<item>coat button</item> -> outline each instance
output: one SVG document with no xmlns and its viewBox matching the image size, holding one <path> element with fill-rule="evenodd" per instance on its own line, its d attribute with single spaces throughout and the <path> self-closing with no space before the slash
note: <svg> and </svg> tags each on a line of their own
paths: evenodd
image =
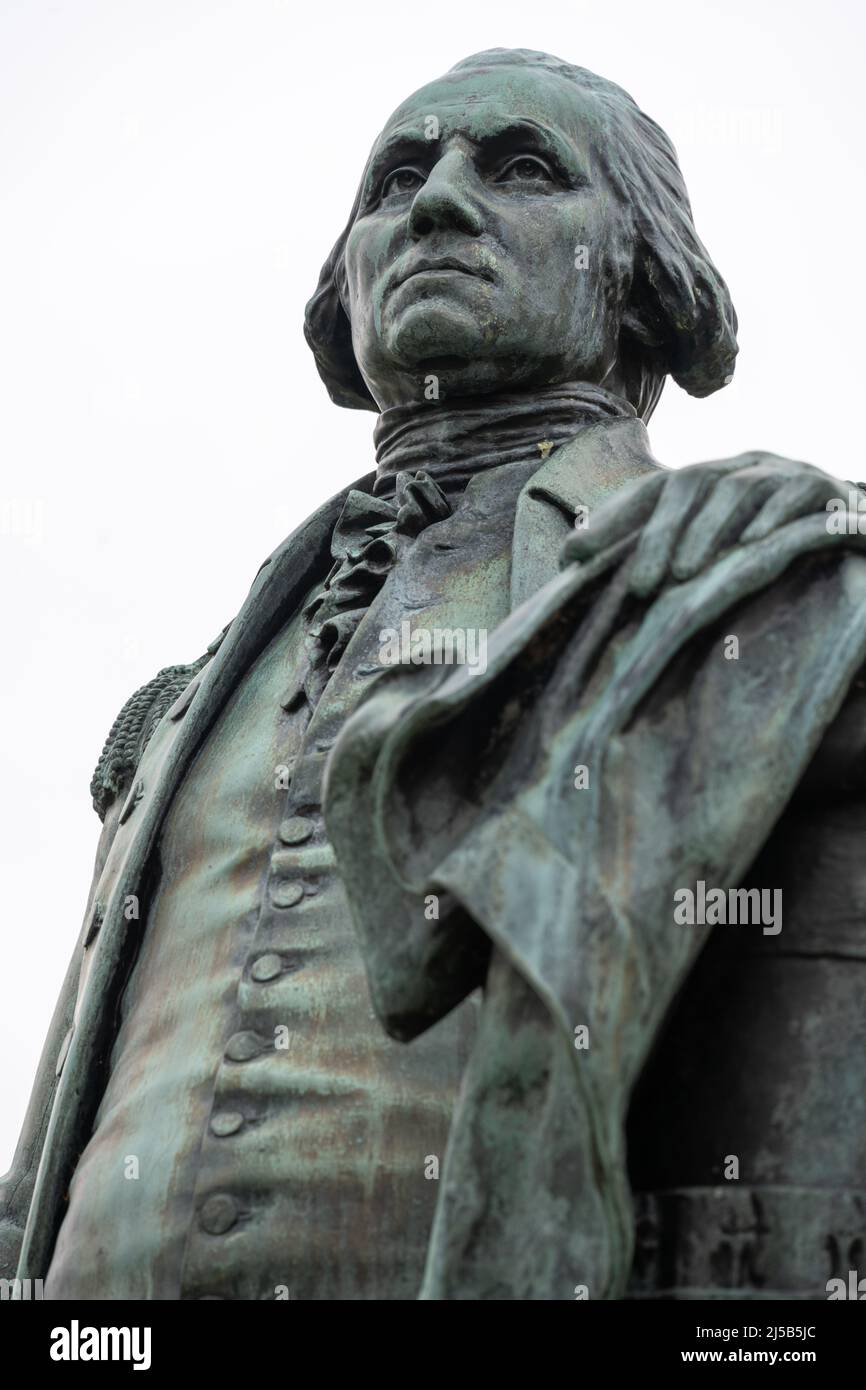
<svg viewBox="0 0 866 1390">
<path fill-rule="evenodd" d="M 203 1204 L 199 1213 L 199 1218 L 202 1229 L 210 1234 L 217 1235 L 224 1234 L 235 1225 L 238 1215 L 238 1208 L 234 1198 L 227 1194 L 212 1194 Z"/>
<path fill-rule="evenodd" d="M 281 974 L 283 967 L 282 958 L 277 953 L 267 953 L 258 957 L 252 966 L 250 973 L 253 980 L 263 983 L 272 980 Z"/>
<path fill-rule="evenodd" d="M 315 827 L 312 821 L 304 817 L 296 816 L 284 820 L 279 827 L 279 838 L 283 844 L 292 845 L 304 843 L 312 836 Z"/>
<path fill-rule="evenodd" d="M 210 1126 L 212 1133 L 219 1137 L 227 1137 L 237 1132 L 243 1126 L 244 1118 L 240 1112 L 230 1111 L 217 1112 L 211 1119 Z"/>
<path fill-rule="evenodd" d="M 299 883 L 284 881 L 273 884 L 270 891 L 271 903 L 278 908 L 289 908 L 297 904 L 304 896 L 304 889 Z"/>
<path fill-rule="evenodd" d="M 250 1031 L 244 1031 L 235 1034 L 229 1041 L 225 1049 L 225 1057 L 229 1060 L 236 1062 L 244 1062 L 252 1059 L 259 1055 L 262 1050 L 261 1041 L 255 1033 Z"/>
</svg>

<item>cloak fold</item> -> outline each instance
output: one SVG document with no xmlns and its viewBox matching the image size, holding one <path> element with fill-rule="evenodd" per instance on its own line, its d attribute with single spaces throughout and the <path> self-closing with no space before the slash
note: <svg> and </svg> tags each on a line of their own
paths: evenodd
<svg viewBox="0 0 866 1390">
<path fill-rule="evenodd" d="M 670 584 L 649 603 L 628 594 L 634 535 L 581 566 L 571 565 L 528 599 L 489 637 L 487 670 L 424 666 L 387 673 L 347 723 L 330 757 L 324 809 L 364 952 L 374 1005 L 387 1031 L 408 1041 L 440 1019 L 487 975 L 479 1033 L 453 1121 L 422 1299 L 558 1299 L 622 1297 L 633 1256 L 633 1219 L 625 1163 L 624 1126 L 631 1091 L 671 1003 L 713 927 L 676 923 L 674 893 L 699 883 L 726 890 L 740 885 L 786 805 L 866 658 L 866 539 L 856 535 L 828 535 L 824 514 L 791 523 L 763 541 L 731 549 L 690 582 Z M 731 932 L 761 932 L 754 923 L 719 927 Z"/>
</svg>

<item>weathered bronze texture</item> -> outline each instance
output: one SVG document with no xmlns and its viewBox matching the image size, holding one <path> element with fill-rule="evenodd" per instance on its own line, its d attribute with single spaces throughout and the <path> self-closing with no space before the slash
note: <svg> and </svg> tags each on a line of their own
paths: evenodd
<svg viewBox="0 0 866 1390">
<path fill-rule="evenodd" d="M 669 138 L 614 84 L 542 53 L 495 49 L 469 58 L 398 107 L 373 148 L 350 215 L 307 308 L 305 333 L 334 402 L 376 412 L 377 468 L 323 506 L 264 562 L 238 615 L 193 664 L 169 667 L 130 699 L 111 729 L 91 790 L 104 826 L 91 893 L 0 1209 L 0 1275 L 44 1279 L 48 1298 L 381 1299 L 821 1298 L 862 1259 L 864 1244 L 863 970 L 866 563 L 857 488 L 805 464 L 758 452 L 669 472 L 653 458 L 645 428 L 668 376 L 699 397 L 730 382 L 738 346 L 731 296 L 699 239 Z"/>
</svg>

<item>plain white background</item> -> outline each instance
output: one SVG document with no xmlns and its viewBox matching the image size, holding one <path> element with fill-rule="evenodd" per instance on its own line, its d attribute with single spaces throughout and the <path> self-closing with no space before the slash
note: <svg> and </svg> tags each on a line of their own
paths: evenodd
<svg viewBox="0 0 866 1390">
<path fill-rule="evenodd" d="M 702 237 L 731 288 L 742 328 L 735 384 L 707 401 L 693 401 L 669 384 L 650 428 L 655 454 L 673 467 L 758 446 L 809 460 L 844 478 L 866 478 L 857 433 L 861 403 L 864 21 L 860 0 L 630 0 L 473 4 L 467 0 L 375 0 L 317 5 L 265 0 L 0 0 L 0 581 L 4 598 L 0 798 L 0 1173 L 11 1158 L 47 1025 L 80 923 L 99 827 L 87 796 L 91 773 L 111 723 L 128 695 L 165 665 L 193 660 L 236 612 L 263 557 L 320 502 L 372 466 L 372 414 L 342 411 L 330 404 L 302 337 L 303 306 L 347 214 L 369 146 L 401 99 L 470 53 L 495 45 L 544 49 L 616 80 L 673 135 Z"/>
</svg>

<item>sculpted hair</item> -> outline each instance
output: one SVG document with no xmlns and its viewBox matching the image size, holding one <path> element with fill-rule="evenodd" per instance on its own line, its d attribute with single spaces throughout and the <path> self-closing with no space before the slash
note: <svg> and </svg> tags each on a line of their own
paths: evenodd
<svg viewBox="0 0 866 1390">
<path fill-rule="evenodd" d="M 737 320 L 728 289 L 695 231 L 690 203 L 672 141 L 623 89 L 603 78 L 547 54 L 526 50 L 493 49 L 463 59 L 451 72 L 527 65 L 544 69 L 573 82 L 594 98 L 600 119 L 599 161 L 630 227 L 634 253 L 630 282 L 626 287 L 617 369 L 626 397 L 645 420 L 652 414 L 668 374 L 688 393 L 703 398 L 731 381 L 737 350 Z M 340 295 L 345 243 L 359 207 L 360 189 L 347 225 L 322 269 L 316 291 L 305 308 L 305 336 L 333 402 L 351 408 L 378 410 L 362 378 L 352 349 L 351 326 Z"/>
</svg>

